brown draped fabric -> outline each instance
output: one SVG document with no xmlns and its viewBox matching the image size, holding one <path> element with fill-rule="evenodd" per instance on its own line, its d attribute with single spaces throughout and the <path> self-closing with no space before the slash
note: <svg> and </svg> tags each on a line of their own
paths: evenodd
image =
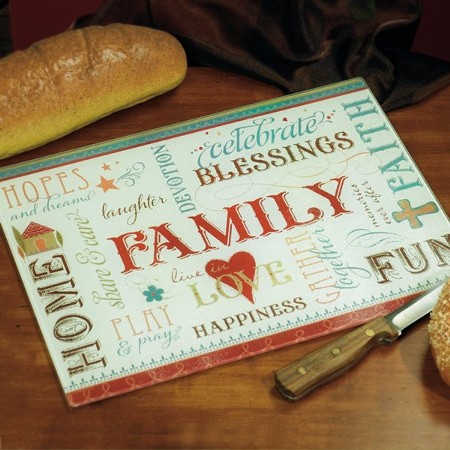
<svg viewBox="0 0 450 450">
<path fill-rule="evenodd" d="M 154 27 L 169 32 L 179 39 L 186 51 L 190 65 L 209 66 L 241 73 L 280 87 L 287 94 L 358 76 L 364 78 L 386 111 L 417 102 L 450 81 L 450 63 L 409 51 L 421 16 L 421 0 L 106 0 L 96 14 L 79 20 L 75 26 L 81 27 L 93 24 L 105 24 L 113 22 L 131 23 Z"/>
</svg>

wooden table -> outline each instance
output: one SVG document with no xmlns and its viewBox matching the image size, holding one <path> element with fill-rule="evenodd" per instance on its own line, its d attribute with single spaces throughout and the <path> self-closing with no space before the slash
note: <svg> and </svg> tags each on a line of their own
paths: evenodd
<svg viewBox="0 0 450 450">
<path fill-rule="evenodd" d="M 285 403 L 273 390 L 273 372 L 330 339 L 325 337 L 158 385 L 101 402 L 73 409 L 66 405 L 45 347 L 5 242 L 0 240 L 0 305 L 0 448 L 122 448 L 218 448 L 395 449 L 448 449 L 450 445 L 450 389 L 441 380 L 433 363 L 429 350 L 426 319 L 412 327 L 396 344 L 379 348 L 350 372 L 295 404 Z M 279 96 L 281 92 L 276 88 L 236 75 L 205 68 L 191 68 L 184 83 L 173 92 L 113 115 L 46 146 L 2 162 L 3 165 L 74 148 Z M 392 112 L 389 117 L 445 209 L 450 214 L 450 109 L 450 85 L 417 105 Z"/>
</svg>

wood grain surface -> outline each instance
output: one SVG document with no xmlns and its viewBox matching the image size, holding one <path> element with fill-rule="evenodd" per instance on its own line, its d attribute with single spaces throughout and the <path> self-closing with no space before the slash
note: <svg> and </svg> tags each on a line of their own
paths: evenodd
<svg viewBox="0 0 450 450">
<path fill-rule="evenodd" d="M 450 445 L 450 389 L 441 381 L 430 355 L 426 319 L 415 325 L 395 344 L 377 348 L 353 370 L 295 404 L 286 403 L 273 391 L 273 372 L 329 340 L 324 337 L 157 385 L 97 403 L 73 409 L 66 404 L 44 344 L 4 239 L 0 240 L 0 449 L 69 449 L 207 448 L 310 449 L 448 449 Z M 95 143 L 280 96 L 278 89 L 241 76 L 206 68 L 191 68 L 185 81 L 174 91 L 145 103 L 115 114 L 48 145 L 0 162 L 1 166 Z M 389 113 L 390 119 L 446 211 L 450 214 L 450 85 L 418 104 Z"/>
</svg>

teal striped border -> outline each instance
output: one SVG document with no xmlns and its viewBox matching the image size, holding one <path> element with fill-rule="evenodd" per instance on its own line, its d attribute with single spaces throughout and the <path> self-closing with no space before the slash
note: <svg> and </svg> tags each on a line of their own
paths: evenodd
<svg viewBox="0 0 450 450">
<path fill-rule="evenodd" d="M 293 94 L 211 115 L 148 131 L 143 132 L 85 147 L 45 157 L 6 167 L 0 169 L 0 180 L 9 178 L 40 170 L 110 153 L 181 135 L 227 123 L 238 121 L 243 119 L 297 106 L 367 88 L 365 81 L 361 78 L 353 79 L 298 93 Z"/>
</svg>

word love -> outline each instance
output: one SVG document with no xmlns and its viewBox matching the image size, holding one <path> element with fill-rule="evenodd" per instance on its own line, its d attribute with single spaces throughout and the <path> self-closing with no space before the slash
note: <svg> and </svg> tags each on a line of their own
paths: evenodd
<svg viewBox="0 0 450 450">
<path fill-rule="evenodd" d="M 216 280 L 218 290 L 222 290 L 221 288 L 222 282 L 246 297 L 250 302 L 254 303 L 253 294 L 253 287 L 257 287 L 254 281 L 256 270 L 256 266 L 254 258 L 249 252 L 238 252 L 232 256 L 228 262 L 217 259 L 209 261 L 205 267 L 206 273 Z"/>
<path fill-rule="evenodd" d="M 253 290 L 258 290 L 260 284 L 261 272 L 266 273 L 272 286 L 283 285 L 292 281 L 291 275 L 285 272 L 282 261 L 273 261 L 269 263 L 256 266 L 255 261 L 252 255 L 246 252 L 238 252 L 232 256 L 228 262 L 216 259 L 211 261 L 206 265 L 205 270 L 210 276 L 216 280 L 215 286 L 216 292 L 210 294 L 208 300 L 204 300 L 199 291 L 196 283 L 189 286 L 197 302 L 197 307 L 209 305 L 216 302 L 221 298 L 233 299 L 241 295 L 245 297 L 252 303 L 254 303 Z M 231 291 L 225 288 L 230 287 Z"/>
<path fill-rule="evenodd" d="M 229 247 L 234 244 L 233 239 L 239 243 L 298 227 L 308 226 L 322 219 L 325 215 L 325 206 L 331 207 L 331 218 L 352 212 L 346 209 L 340 197 L 347 177 L 342 176 L 325 183 L 320 182 L 304 187 L 300 194 L 306 195 L 300 199 L 293 193 L 281 192 L 277 194 L 259 198 L 224 208 L 225 215 L 225 230 L 221 229 L 211 222 L 203 213 L 188 217 L 191 222 L 179 225 L 181 229 L 185 230 L 193 242 L 188 245 L 187 241 L 170 228 L 171 224 L 166 222 L 156 226 L 148 227 L 153 237 L 152 243 L 148 244 L 149 236 L 145 230 L 139 230 L 108 238 L 116 246 L 117 252 L 123 263 L 122 273 L 140 270 L 149 265 L 154 266 L 166 262 L 163 255 L 163 250 L 177 251 L 177 258 L 184 258 L 219 249 L 211 238 L 223 245 Z M 315 206 L 306 207 L 306 218 L 300 219 L 304 212 L 298 211 L 299 207 L 314 199 Z M 326 191 L 324 187 L 327 183 L 332 185 L 330 193 L 330 186 Z M 189 230 L 189 225 L 193 225 L 193 231 Z M 295 212 L 291 204 L 297 206 Z M 223 214 L 220 218 L 223 224 Z M 199 239 L 202 244 L 198 246 Z"/>
</svg>

